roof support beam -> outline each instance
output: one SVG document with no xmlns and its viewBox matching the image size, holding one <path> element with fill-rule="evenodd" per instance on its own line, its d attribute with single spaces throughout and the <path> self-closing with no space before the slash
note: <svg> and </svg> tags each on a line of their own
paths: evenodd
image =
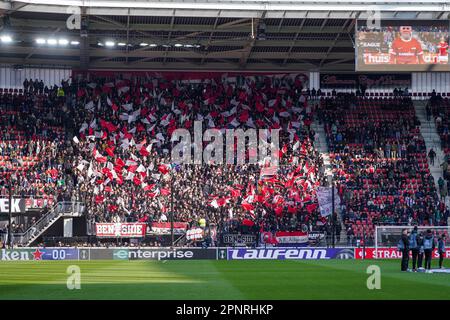
<svg viewBox="0 0 450 320">
<path fill-rule="evenodd" d="M 216 18 L 211 32 L 209 36 L 208 42 L 207 43 L 205 47 L 205 54 L 202 59 L 200 63 L 200 64 L 204 64 L 206 57 L 208 53 L 208 50 L 210 46 L 214 33 L 214 32 L 217 28 L 218 20 L 219 20 L 220 12 L 219 14 Z"/>
<path fill-rule="evenodd" d="M 306 18 L 304 18 L 301 23 L 296 34 L 295 35 L 294 39 L 291 44 L 284 60 L 282 64 L 283 65 L 285 65 L 287 62 L 290 56 L 294 46 L 295 45 L 298 38 L 302 30 L 306 20 Z"/>
<path fill-rule="evenodd" d="M 90 50 L 89 27 L 89 19 L 90 17 L 86 15 L 86 8 L 81 8 L 81 22 L 82 26 L 80 30 L 80 46 L 79 53 L 78 51 L 80 58 L 79 57 L 80 69 L 85 70 L 89 69 L 90 57 Z M 87 26 L 85 31 L 84 29 L 83 31 L 83 25 Z"/>
<path fill-rule="evenodd" d="M 319 67 L 320 69 L 323 65 L 326 59 L 327 59 L 331 52 L 338 40 L 341 34 L 342 33 L 338 33 L 335 38 L 332 44 L 328 49 L 326 55 L 326 57 L 322 59 L 319 65 Z M 347 26 L 349 20 L 347 20 L 343 26 L 342 29 L 342 31 L 346 30 Z M 356 22 L 356 20 L 353 20 L 352 23 Z"/>
<path fill-rule="evenodd" d="M 175 12 L 176 10 L 174 8 L 173 13 L 171 20 L 170 27 L 170 31 L 168 35 L 167 41 L 170 41 L 174 26 L 175 16 Z M 163 65 L 165 65 L 167 61 L 168 49 L 170 48 L 166 47 L 165 49 L 163 61 Z"/>
<path fill-rule="evenodd" d="M 284 11 L 282 18 L 281 17 L 280 22 L 278 26 L 277 32 L 281 32 L 280 31 L 282 27 L 282 25 L 284 21 L 286 15 L 286 11 Z"/>
<path fill-rule="evenodd" d="M 243 51 L 241 57 L 239 61 L 239 66 L 244 68 L 251 54 L 253 48 L 257 40 L 258 34 L 258 29 L 260 21 L 265 18 L 265 16 L 266 12 L 264 11 L 259 18 L 254 19 L 254 24 L 252 24 L 252 35 L 249 40 L 243 48 Z"/>
<path fill-rule="evenodd" d="M 129 61 L 128 61 L 129 43 L 130 24 L 130 18 L 129 11 L 128 9 L 127 21 L 127 25 L 126 42 L 126 59 L 125 63 L 128 64 Z"/>
<path fill-rule="evenodd" d="M 35 47 L 33 48 L 32 48 L 30 53 L 25 57 L 25 62 L 30 59 L 35 52 L 36 51 L 36 47 Z M 60 28 L 57 28 L 56 30 L 51 33 L 50 37 L 54 36 L 54 35 L 60 31 Z"/>
</svg>

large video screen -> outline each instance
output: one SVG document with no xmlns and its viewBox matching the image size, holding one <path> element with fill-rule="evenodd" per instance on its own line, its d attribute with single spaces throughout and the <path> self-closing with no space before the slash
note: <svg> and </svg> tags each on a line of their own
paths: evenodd
<svg viewBox="0 0 450 320">
<path fill-rule="evenodd" d="M 356 30 L 356 71 L 450 71 L 449 56 L 449 27 L 448 22 L 444 24 L 429 23 L 425 25 L 409 24 L 406 20 L 401 23 L 397 22 L 385 23 L 377 29 L 367 27 L 365 24 L 358 23 Z"/>
</svg>

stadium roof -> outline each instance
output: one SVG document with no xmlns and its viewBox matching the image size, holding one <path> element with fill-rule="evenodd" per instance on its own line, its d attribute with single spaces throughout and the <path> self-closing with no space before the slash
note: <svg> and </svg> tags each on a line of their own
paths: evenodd
<svg viewBox="0 0 450 320">
<path fill-rule="evenodd" d="M 354 71 L 354 29 L 357 19 L 366 20 L 375 11 L 380 11 L 380 19 L 411 20 L 448 20 L 450 16 L 450 5 L 448 1 L 436 0 L 359 1 L 315 0 L 296 1 L 248 0 L 244 1 L 228 0 L 161 0 L 157 1 L 115 0 L 66 1 L 62 0 L 25 0 L 21 1 L 0 1 L 0 11 L 3 17 L 2 34 L 11 35 L 12 42 L 0 44 L 0 61 L 7 64 L 45 66 L 64 66 L 74 68 L 140 69 L 211 70 L 234 70 L 238 69 L 255 70 Z M 54 38 L 52 43 L 35 43 L 39 37 L 41 42 Z M 61 39 L 69 40 L 60 44 L 53 42 Z"/>
</svg>

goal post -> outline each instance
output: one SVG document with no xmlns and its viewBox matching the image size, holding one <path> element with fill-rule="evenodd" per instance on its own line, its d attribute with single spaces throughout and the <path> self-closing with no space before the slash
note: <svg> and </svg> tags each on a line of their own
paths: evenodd
<svg viewBox="0 0 450 320">
<path fill-rule="evenodd" d="M 375 258 L 378 258 L 378 250 L 381 248 L 396 248 L 402 234 L 402 230 L 407 229 L 409 233 L 413 230 L 414 226 L 375 226 Z M 418 230 L 418 234 L 422 232 L 424 236 L 428 230 L 432 230 L 431 231 L 435 238 L 436 242 L 436 249 L 437 247 L 437 240 L 442 234 L 446 234 L 445 246 L 449 249 L 450 243 L 450 238 L 449 240 L 450 230 L 450 226 L 417 226 Z"/>
</svg>

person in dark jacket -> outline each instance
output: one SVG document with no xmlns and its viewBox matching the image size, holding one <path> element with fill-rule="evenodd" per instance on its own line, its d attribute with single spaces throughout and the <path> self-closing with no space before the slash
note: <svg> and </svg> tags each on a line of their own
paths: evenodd
<svg viewBox="0 0 450 320">
<path fill-rule="evenodd" d="M 423 242 L 424 236 L 422 232 L 420 232 L 417 237 L 418 253 L 417 267 L 418 269 L 422 269 L 423 263 L 424 251 L 423 246 Z"/>
<path fill-rule="evenodd" d="M 445 243 L 446 235 L 444 234 L 443 233 L 439 239 L 438 244 L 439 262 L 439 268 L 443 269 L 443 264 L 444 256 L 446 251 L 445 247 Z"/>
<path fill-rule="evenodd" d="M 401 271 L 408 271 L 409 255 L 409 240 L 408 233 L 407 229 L 403 229 L 401 239 L 400 239 L 398 248 L 401 253 L 402 253 L 401 266 Z"/>
<path fill-rule="evenodd" d="M 430 272 L 431 267 L 432 253 L 432 252 L 435 248 L 435 242 L 434 237 L 430 229 L 428 229 L 425 236 L 423 241 L 423 245 L 425 257 L 425 266 L 426 272 Z"/>
<path fill-rule="evenodd" d="M 412 268 L 413 272 L 417 272 L 416 266 L 418 254 L 419 254 L 419 248 L 417 242 L 417 231 L 418 229 L 416 225 L 413 230 L 409 236 L 409 249 L 411 250 L 412 258 Z"/>
</svg>

